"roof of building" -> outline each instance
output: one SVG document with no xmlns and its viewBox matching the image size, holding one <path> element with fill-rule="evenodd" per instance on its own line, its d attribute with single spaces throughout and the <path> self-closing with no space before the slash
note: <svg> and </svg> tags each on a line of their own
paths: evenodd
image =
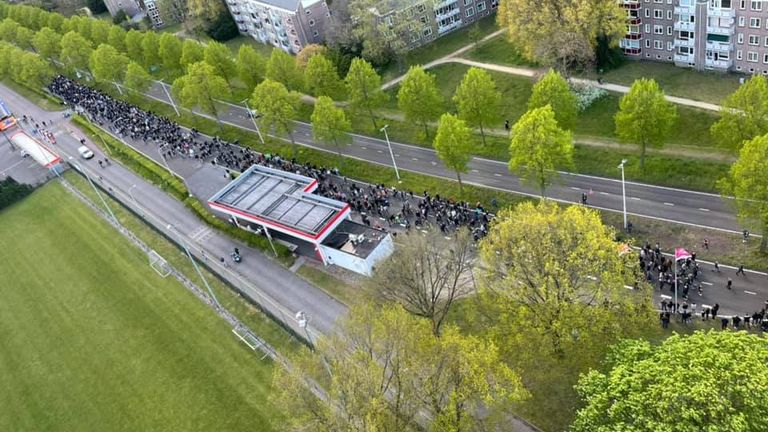
<svg viewBox="0 0 768 432">
<path fill-rule="evenodd" d="M 344 220 L 322 243 L 322 244 L 333 248 L 365 259 L 389 233 L 378 229 L 372 228 L 350 220 Z"/>
<path fill-rule="evenodd" d="M 61 161 L 60 155 L 58 155 L 49 148 L 29 135 L 23 130 L 12 135 L 10 139 L 13 143 L 24 151 L 41 165 L 47 168 L 57 164 Z"/>
<path fill-rule="evenodd" d="M 296 174 L 258 165 L 254 165 L 210 198 L 208 202 L 210 206 L 216 209 L 274 229 L 312 241 L 322 240 L 332 226 L 338 225 L 340 219 L 349 214 L 350 208 L 348 204 L 311 193 L 317 188 L 317 180 Z"/>
<path fill-rule="evenodd" d="M 299 0 L 248 0 L 254 3 L 259 3 L 264 5 L 279 8 L 291 12 L 296 12 L 300 3 L 304 3 Z"/>
</svg>

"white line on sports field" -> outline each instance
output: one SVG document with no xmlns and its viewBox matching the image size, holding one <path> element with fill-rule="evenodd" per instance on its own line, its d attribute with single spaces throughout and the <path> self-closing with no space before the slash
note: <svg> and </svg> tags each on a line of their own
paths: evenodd
<svg viewBox="0 0 768 432">
<path fill-rule="evenodd" d="M 753 295 L 757 295 L 757 293 L 750 291 L 745 290 L 744 292 L 747 294 Z"/>
<path fill-rule="evenodd" d="M 674 203 L 664 202 L 663 204 L 667 206 L 674 206 Z"/>
</svg>

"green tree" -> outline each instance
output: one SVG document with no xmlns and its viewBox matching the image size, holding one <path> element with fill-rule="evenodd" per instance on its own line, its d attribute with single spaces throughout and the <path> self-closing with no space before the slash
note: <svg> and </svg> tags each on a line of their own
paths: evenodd
<svg viewBox="0 0 768 432">
<path fill-rule="evenodd" d="M 471 137 L 472 135 L 470 128 L 466 126 L 464 121 L 449 113 L 445 113 L 440 118 L 437 131 L 433 145 L 438 157 L 442 160 L 446 167 L 456 172 L 460 191 L 462 190 L 461 173 L 465 173 L 468 169 L 467 165 L 471 158 L 470 154 L 472 143 Z"/>
<path fill-rule="evenodd" d="M 87 17 L 79 17 L 80 19 L 75 22 L 75 27 L 74 31 L 75 31 L 83 37 L 91 41 L 91 25 L 93 20 Z M 77 17 L 72 17 L 71 20 L 73 20 Z"/>
<path fill-rule="evenodd" d="M 126 69 L 123 82 L 125 86 L 141 94 L 150 88 L 152 82 L 152 78 L 144 68 L 143 66 L 133 61 L 130 61 Z"/>
<path fill-rule="evenodd" d="M 33 48 L 33 40 L 35 36 L 35 32 L 28 28 L 24 27 L 19 27 L 16 32 L 15 39 L 15 44 L 20 48 L 26 50 Z"/>
<path fill-rule="evenodd" d="M 573 140 L 570 132 L 562 130 L 558 125 L 551 107 L 547 106 L 531 110 L 524 114 L 512 128 L 511 137 L 509 170 L 519 175 L 521 179 L 538 187 L 544 199 L 547 186 L 558 176 L 557 170 L 573 167 Z"/>
<path fill-rule="evenodd" d="M 15 41 L 16 33 L 20 25 L 15 21 L 9 18 L 5 18 L 0 24 L 0 40 L 11 43 Z"/>
<path fill-rule="evenodd" d="M 60 57 L 63 63 L 69 67 L 80 69 L 87 69 L 90 57 L 93 50 L 92 47 L 91 42 L 84 37 L 74 31 L 70 31 L 63 36 L 61 40 L 61 48 Z"/>
<path fill-rule="evenodd" d="M 370 63 L 360 58 L 354 58 L 351 62 L 349 70 L 346 76 L 345 81 L 347 88 L 348 99 L 353 112 L 367 111 L 373 124 L 374 128 L 378 129 L 373 109 L 378 107 L 386 101 L 387 96 L 381 89 L 381 78 L 376 72 Z"/>
<path fill-rule="evenodd" d="M 528 110 L 550 105 L 551 106 L 558 124 L 562 129 L 569 130 L 573 130 L 576 124 L 576 120 L 578 112 L 577 98 L 570 89 L 568 83 L 559 73 L 551 68 L 533 87 L 532 93 L 528 103 Z"/>
<path fill-rule="evenodd" d="M 89 37 L 95 46 L 96 45 L 108 42 L 109 34 L 112 25 L 104 20 L 92 20 L 90 33 Z"/>
<path fill-rule="evenodd" d="M 768 342 L 765 338 L 743 332 L 710 332 L 698 331 L 691 335 L 673 335 L 657 346 L 645 340 L 627 340 L 615 346 L 606 360 L 607 372 L 591 371 L 579 380 L 578 390 L 585 404 L 579 411 L 572 427 L 573 432 L 602 432 L 624 430 L 637 432 L 674 431 L 701 431 L 720 432 L 768 430 L 768 406 L 763 402 L 768 395 Z"/>
<path fill-rule="evenodd" d="M 144 33 L 140 32 L 136 30 L 131 30 L 126 33 L 125 41 L 126 53 L 130 59 L 141 64 L 144 64 L 144 58 L 142 44 L 144 37 Z"/>
<path fill-rule="evenodd" d="M 214 67 L 203 61 L 190 65 L 185 75 L 176 79 L 172 86 L 172 91 L 179 99 L 182 106 L 190 109 L 196 107 L 205 112 L 211 114 L 218 120 L 218 112 L 216 106 L 215 99 L 227 98 L 231 95 L 231 91 L 225 79 L 218 74 Z"/>
<path fill-rule="evenodd" d="M 185 39 L 182 46 L 182 53 L 180 61 L 180 64 L 185 71 L 189 65 L 204 60 L 204 46 L 198 42 L 194 40 L 190 39 Z"/>
<path fill-rule="evenodd" d="M 145 66 L 149 68 L 157 66 L 161 63 L 161 59 L 159 55 L 159 39 L 156 33 L 152 32 L 145 32 L 141 44 L 143 61 Z"/>
<path fill-rule="evenodd" d="M 604 225 L 597 212 L 582 206 L 561 207 L 555 203 L 541 201 L 538 205 L 526 201 L 512 209 L 500 211 L 479 247 L 483 271 L 481 275 L 483 303 L 490 308 L 483 314 L 492 319 L 492 333 L 500 345 L 506 348 L 515 362 L 534 364 L 550 358 L 561 360 L 582 359 L 587 364 L 594 364 L 606 343 L 612 343 L 652 323 L 650 287 L 639 283 L 636 290 L 629 292 L 624 287 L 638 281 L 634 273 L 636 257 L 631 253 L 622 255 L 613 229 Z M 521 351 L 519 347 L 530 343 L 532 348 Z"/>
<path fill-rule="evenodd" d="M 260 82 L 264 79 L 266 64 L 265 59 L 250 45 L 242 44 L 238 51 L 236 66 L 237 66 L 237 74 L 240 80 L 246 85 L 247 89 L 252 90 Z"/>
<path fill-rule="evenodd" d="M 124 76 L 129 60 L 126 56 L 122 54 L 110 45 L 102 43 L 92 53 L 90 59 L 90 69 L 95 79 L 99 81 L 112 82 L 117 82 Z"/>
<path fill-rule="evenodd" d="M 411 66 L 401 83 L 397 96 L 399 109 L 404 113 L 407 121 L 411 121 L 422 124 L 426 138 L 429 139 L 429 133 L 428 126 L 429 122 L 435 120 L 442 110 L 444 102 L 440 93 L 437 87 L 434 75 L 426 72 L 421 66 Z"/>
<path fill-rule="evenodd" d="M 764 254 L 768 251 L 768 134 L 760 136 L 748 141 L 742 146 L 737 161 L 731 166 L 728 176 L 718 182 L 718 186 L 724 196 L 734 196 L 739 217 L 745 226 L 757 226 L 763 235 L 760 246 L 760 252 Z"/>
<path fill-rule="evenodd" d="M 720 118 L 711 128 L 711 133 L 721 146 L 731 149 L 740 149 L 744 142 L 764 134 L 768 133 L 768 80 L 763 75 L 754 75 L 723 101 L 721 107 Z"/>
<path fill-rule="evenodd" d="M 271 52 L 269 60 L 267 62 L 265 75 L 268 79 L 282 83 L 290 90 L 295 91 L 301 91 L 304 87 L 304 77 L 296 62 L 295 58 L 282 50 L 276 49 Z"/>
<path fill-rule="evenodd" d="M 61 49 L 60 42 L 61 36 L 53 30 L 47 27 L 45 27 L 38 31 L 35 35 L 32 42 L 35 48 L 40 55 L 45 58 L 49 58 L 53 59 L 58 57 Z"/>
<path fill-rule="evenodd" d="M 306 68 L 308 62 L 311 57 L 318 54 L 326 55 L 329 50 L 327 46 L 318 44 L 308 44 L 302 48 L 296 56 L 296 61 L 299 68 Z"/>
<path fill-rule="evenodd" d="M 455 301 L 473 293 L 475 289 L 473 282 L 472 268 L 475 257 L 475 242 L 469 230 L 461 229 L 452 234 L 450 240 L 439 229 L 433 228 L 424 233 L 419 230 L 398 237 L 398 250 L 383 262 L 377 264 L 373 277 L 368 282 L 374 292 L 381 299 L 388 302 L 397 302 L 411 314 L 428 319 L 431 323 L 433 332 L 437 337 Z"/>
<path fill-rule="evenodd" d="M 109 31 L 107 42 L 120 52 L 126 52 L 126 45 L 125 41 L 126 37 L 126 32 L 120 26 L 112 25 Z"/>
<path fill-rule="evenodd" d="M 180 60 L 182 52 L 182 43 L 175 35 L 168 33 L 163 33 L 160 37 L 158 43 L 158 47 L 160 58 L 161 58 L 165 69 L 172 72 L 178 70 L 180 67 Z"/>
<path fill-rule="evenodd" d="M 343 88 L 343 84 L 337 73 L 335 66 L 323 54 L 314 54 L 308 61 L 304 72 L 306 77 L 308 91 L 315 96 L 328 96 L 333 97 L 339 95 Z"/>
<path fill-rule="evenodd" d="M 39 56 L 28 52 L 23 54 L 21 64 L 21 69 L 20 78 L 22 82 L 33 88 L 40 89 L 48 85 L 53 77 L 53 71 L 49 64 Z"/>
<path fill-rule="evenodd" d="M 332 99 L 327 96 L 321 96 L 317 98 L 311 118 L 314 139 L 323 142 L 333 145 L 337 150 L 340 162 L 342 159 L 341 151 L 342 146 L 349 144 L 352 140 L 349 134 L 352 125 L 341 108 L 336 107 Z"/>
<path fill-rule="evenodd" d="M 340 332 L 318 342 L 316 351 L 305 350 L 291 360 L 293 368 L 275 368 L 273 402 L 287 413 L 288 426 L 294 430 L 309 430 L 321 432 L 342 431 L 392 431 L 413 432 L 419 430 L 458 431 L 503 430 L 504 415 L 509 413 L 511 404 L 527 396 L 519 377 L 501 361 L 498 350 L 493 344 L 475 336 L 463 336 L 455 326 L 446 326 L 440 338 L 434 336 L 428 321 L 409 314 L 398 305 L 380 305 L 366 304 L 352 308 L 341 324 Z M 306 389 L 306 370 L 318 371 L 322 375 L 321 382 L 327 382 L 327 398 L 319 399 Z"/>
<path fill-rule="evenodd" d="M 291 92 L 281 83 L 267 78 L 255 87 L 250 100 L 250 106 L 260 114 L 259 120 L 260 126 L 267 130 L 274 130 L 276 133 L 289 135 L 292 145 L 292 152 L 295 157 L 296 153 L 296 145 L 293 134 L 294 125 L 293 120 L 296 117 L 298 106 L 300 102 L 299 93 Z"/>
<path fill-rule="evenodd" d="M 620 100 L 619 109 L 615 116 L 616 133 L 622 141 L 637 143 L 640 148 L 640 161 L 641 169 L 644 169 L 646 150 L 647 146 L 661 147 L 672 131 L 677 118 L 676 107 L 670 102 L 665 99 L 664 93 L 654 80 L 644 78 L 635 81 L 626 95 Z"/>
<path fill-rule="evenodd" d="M 227 46 L 218 42 L 211 42 L 204 48 L 204 58 L 206 62 L 214 67 L 217 73 L 221 76 L 229 83 L 236 74 L 236 66 L 230 50 Z"/>
<path fill-rule="evenodd" d="M 45 25 L 58 32 L 62 30 L 62 26 L 65 20 L 65 17 L 57 13 L 52 13 L 48 15 L 47 21 Z"/>
<path fill-rule="evenodd" d="M 484 131 L 484 126 L 492 122 L 499 117 L 499 106 L 501 99 L 501 94 L 496 88 L 495 83 L 490 75 L 483 69 L 472 67 L 466 73 L 457 89 L 453 99 L 458 111 L 459 117 L 473 127 L 479 127 L 484 146 L 486 142 Z"/>
</svg>

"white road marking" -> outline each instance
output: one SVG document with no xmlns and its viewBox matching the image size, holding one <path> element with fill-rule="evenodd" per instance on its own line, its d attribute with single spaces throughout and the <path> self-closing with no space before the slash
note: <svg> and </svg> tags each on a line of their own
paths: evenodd
<svg viewBox="0 0 768 432">
<path fill-rule="evenodd" d="M 479 171 L 475 169 L 471 170 L 473 173 L 479 173 Z"/>
<path fill-rule="evenodd" d="M 377 152 L 381 154 L 382 153 L 384 152 L 381 150 L 377 150 Z"/>
<path fill-rule="evenodd" d="M 574 190 L 578 190 L 577 191 L 581 189 L 577 187 L 570 187 L 570 189 Z"/>
<path fill-rule="evenodd" d="M 706 304 L 702 304 L 702 307 L 705 309 L 710 309 L 713 307 L 711 306 Z"/>
<path fill-rule="evenodd" d="M 400 155 L 399 154 L 395 154 L 395 157 L 400 157 Z"/>
<path fill-rule="evenodd" d="M 708 212 L 711 210 L 704 208 L 699 208 L 700 211 Z"/>
<path fill-rule="evenodd" d="M 757 295 L 757 293 L 750 291 L 745 290 L 744 292 L 747 294 L 753 295 Z"/>
<path fill-rule="evenodd" d="M 640 198 L 636 197 L 630 197 L 630 199 L 635 200 L 640 200 Z"/>
<path fill-rule="evenodd" d="M 494 176 L 498 177 L 502 177 L 502 174 L 496 173 L 494 173 Z"/>
<path fill-rule="evenodd" d="M 674 203 L 664 202 L 663 204 L 667 206 L 674 206 Z"/>
<path fill-rule="evenodd" d="M 610 195 L 609 193 L 605 192 L 599 192 L 600 195 Z"/>
<path fill-rule="evenodd" d="M 418 161 L 418 158 L 411 158 L 412 161 Z"/>
<path fill-rule="evenodd" d="M 709 282 L 706 282 L 702 281 L 701 284 L 705 285 L 712 286 L 713 284 Z"/>
<path fill-rule="evenodd" d="M 671 296 L 662 294 L 660 297 L 664 299 L 669 299 L 673 298 Z"/>
<path fill-rule="evenodd" d="M 367 147 L 365 146 L 361 146 L 362 149 L 367 149 Z"/>
<path fill-rule="evenodd" d="M 438 165 L 437 164 L 437 162 L 433 161 L 430 163 L 434 166 Z"/>
</svg>

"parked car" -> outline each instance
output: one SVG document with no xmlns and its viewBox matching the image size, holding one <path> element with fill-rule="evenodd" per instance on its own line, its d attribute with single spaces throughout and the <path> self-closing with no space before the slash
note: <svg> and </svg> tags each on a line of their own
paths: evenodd
<svg viewBox="0 0 768 432">
<path fill-rule="evenodd" d="M 90 159 L 94 157 L 94 153 L 87 147 L 85 146 L 81 146 L 78 148 L 78 152 L 82 158 L 87 159 L 85 160 Z"/>
</svg>

